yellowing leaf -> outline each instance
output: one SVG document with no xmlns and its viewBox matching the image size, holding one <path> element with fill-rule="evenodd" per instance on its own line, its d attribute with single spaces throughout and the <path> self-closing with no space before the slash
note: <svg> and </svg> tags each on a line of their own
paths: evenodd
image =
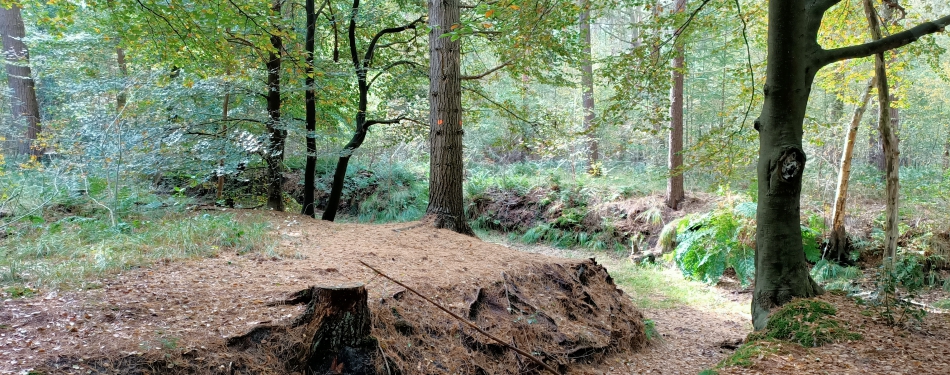
<svg viewBox="0 0 950 375">
<path fill-rule="evenodd" d="M 517 5 L 510 5 L 509 8 L 513 10 L 517 10 L 516 11 L 520 9 L 521 8 Z"/>
<path fill-rule="evenodd" d="M 494 9 L 490 9 L 485 13 L 485 17 L 492 17 L 495 12 L 495 10 Z"/>
<path fill-rule="evenodd" d="M 492 24 L 490 23 L 483 23 L 482 26 L 487 29 L 492 27 Z"/>
<path fill-rule="evenodd" d="M 450 30 L 455 30 L 461 26 L 458 24 L 453 24 L 450 28 Z"/>
</svg>

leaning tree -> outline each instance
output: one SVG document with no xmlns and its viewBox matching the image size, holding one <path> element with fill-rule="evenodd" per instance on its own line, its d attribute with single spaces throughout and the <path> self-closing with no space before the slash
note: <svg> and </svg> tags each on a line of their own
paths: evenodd
<svg viewBox="0 0 950 375">
<path fill-rule="evenodd" d="M 827 65 L 847 59 L 866 57 L 913 43 L 923 36 L 941 31 L 950 23 L 950 15 L 868 43 L 840 48 L 824 49 L 818 44 L 818 35 L 824 14 L 842 0 L 770 0 L 768 10 L 769 21 L 767 67 L 763 109 L 755 122 L 755 128 L 759 133 L 760 147 L 757 173 L 759 181 L 755 264 L 756 274 L 752 306 L 752 316 L 755 329 L 763 329 L 767 323 L 770 310 L 787 302 L 796 297 L 810 297 L 821 293 L 821 289 L 810 277 L 802 246 L 800 224 L 800 205 L 802 178 L 806 157 L 802 147 L 803 125 L 809 94 L 817 71 Z"/>
</svg>

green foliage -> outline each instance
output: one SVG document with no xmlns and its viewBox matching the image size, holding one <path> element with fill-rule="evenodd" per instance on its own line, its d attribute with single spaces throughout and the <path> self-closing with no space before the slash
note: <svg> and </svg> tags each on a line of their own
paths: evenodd
<svg viewBox="0 0 950 375">
<path fill-rule="evenodd" d="M 754 277 L 754 250 L 752 246 L 754 239 L 754 225 L 752 219 L 744 215 L 748 205 L 739 205 L 739 212 L 734 208 L 724 207 L 702 215 L 688 215 L 678 222 L 676 230 L 676 244 L 674 260 L 685 277 L 711 284 L 717 283 L 727 268 L 731 268 L 735 270 L 740 282 L 744 285 L 748 285 Z"/>
<path fill-rule="evenodd" d="M 772 339 L 792 342 L 807 347 L 815 347 L 830 343 L 851 340 L 860 340 L 861 336 L 848 330 L 843 323 L 835 319 L 836 309 L 826 302 L 806 299 L 799 299 L 786 304 L 772 313 L 765 329 L 754 333 L 749 336 L 749 341 Z"/>
<path fill-rule="evenodd" d="M 896 260 L 890 268 L 886 262 L 880 266 L 874 279 L 874 293 L 867 302 L 882 319 L 889 325 L 898 325 L 908 323 L 912 318 L 915 323 L 920 323 L 926 315 L 927 311 L 912 302 L 927 284 L 922 264 L 916 256 L 905 256 Z M 860 304 L 867 301 L 859 300 Z"/>
<path fill-rule="evenodd" d="M 692 214 L 667 225 L 660 234 L 660 244 L 665 247 L 675 235 L 675 249 L 673 260 L 686 277 L 712 284 L 717 283 L 727 268 L 733 268 L 743 285 L 749 285 L 754 277 L 754 252 L 756 203 L 746 201 L 732 204 L 727 200 L 726 204 L 711 212 L 704 214 Z M 821 257 L 818 241 L 824 227 L 823 221 L 818 215 L 811 215 L 807 225 L 801 225 L 803 246 L 808 261 L 817 262 Z"/>
<path fill-rule="evenodd" d="M 720 368 L 735 366 L 746 367 L 752 366 L 754 357 L 756 358 L 777 352 L 777 348 L 774 348 L 769 344 L 773 341 L 767 340 L 760 340 L 743 344 L 732 354 L 723 360 L 715 367 Z"/>
<path fill-rule="evenodd" d="M 45 225 L 24 230 L 0 242 L 0 284 L 27 289 L 45 286 L 85 286 L 87 277 L 110 273 L 162 260 L 210 256 L 225 250 L 239 253 L 272 251 L 275 244 L 265 223 L 236 218 L 230 214 L 213 215 L 172 212 L 160 210 L 121 217 L 115 226 L 94 217 L 79 216 L 51 217 Z"/>
<path fill-rule="evenodd" d="M 827 290 L 840 290 L 848 292 L 855 292 L 861 290 L 856 283 L 863 275 L 860 269 L 853 266 L 845 267 L 826 259 L 821 259 L 812 267 L 811 274 L 814 281 L 820 284 Z"/>
</svg>

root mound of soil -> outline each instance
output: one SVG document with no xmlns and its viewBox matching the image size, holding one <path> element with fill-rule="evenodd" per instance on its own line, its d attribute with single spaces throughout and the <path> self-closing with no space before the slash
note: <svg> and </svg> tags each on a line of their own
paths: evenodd
<svg viewBox="0 0 950 375">
<path fill-rule="evenodd" d="M 563 259 L 523 253 L 422 224 L 361 225 L 329 223 L 273 213 L 281 238 L 281 251 L 296 255 L 284 260 L 264 260 L 248 255 L 229 255 L 183 263 L 162 264 L 121 275 L 98 290 L 72 292 L 58 299 L 21 300 L 14 305 L 10 316 L 31 317 L 31 310 L 49 308 L 88 320 L 78 331 L 42 320 L 10 320 L 9 325 L 22 328 L 26 339 L 57 346 L 83 336 L 90 347 L 57 354 L 30 348 L 37 357 L 32 363 L 38 373 L 147 374 L 513 374 L 537 374 L 543 371 L 539 365 L 513 351 L 509 346 L 528 352 L 562 373 L 580 373 L 620 352 L 640 349 L 647 343 L 642 315 L 601 266 L 592 260 Z M 508 341 L 503 346 L 400 287 L 358 264 L 359 260 L 375 266 L 494 336 Z M 299 289 L 308 285 L 346 285 L 365 284 L 365 313 L 348 299 L 321 297 L 319 292 L 336 288 Z M 142 344 L 161 327 L 162 336 L 178 338 L 167 346 L 142 349 Z M 127 307 L 137 307 L 143 313 L 120 317 L 113 313 Z M 296 314 L 285 314 L 288 305 L 305 304 L 306 308 L 289 307 Z M 209 328 L 195 330 L 198 322 Z M 243 327 L 240 322 L 261 322 Z"/>
<path fill-rule="evenodd" d="M 573 362 L 592 363 L 602 361 L 608 354 L 639 349 L 645 345 L 646 339 L 642 315 L 634 309 L 628 297 L 617 288 L 603 267 L 591 260 L 574 264 L 546 263 L 502 273 L 500 278 L 489 285 L 469 287 L 463 303 L 453 309 L 493 335 L 509 339 L 509 344 L 531 353 L 552 367 L 565 372 Z M 404 373 L 501 374 L 539 373 L 541 369 L 529 359 L 519 357 L 517 353 L 454 320 L 413 295 L 398 291 L 394 296 L 382 300 L 376 313 L 374 331 L 388 360 Z M 465 287 L 437 287 L 436 294 L 457 293 Z"/>
</svg>

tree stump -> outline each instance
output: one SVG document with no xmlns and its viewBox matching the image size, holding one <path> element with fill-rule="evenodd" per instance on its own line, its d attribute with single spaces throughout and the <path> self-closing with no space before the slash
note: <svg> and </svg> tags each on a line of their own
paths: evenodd
<svg viewBox="0 0 950 375">
<path fill-rule="evenodd" d="M 227 340 L 228 349 L 247 353 L 260 358 L 278 358 L 283 362 L 285 372 L 290 373 L 376 375 L 375 362 L 378 341 L 370 335 L 371 323 L 366 290 L 362 284 L 328 287 L 313 287 L 297 292 L 282 304 L 307 304 L 306 310 L 289 325 L 261 325 L 247 333 Z"/>
</svg>

